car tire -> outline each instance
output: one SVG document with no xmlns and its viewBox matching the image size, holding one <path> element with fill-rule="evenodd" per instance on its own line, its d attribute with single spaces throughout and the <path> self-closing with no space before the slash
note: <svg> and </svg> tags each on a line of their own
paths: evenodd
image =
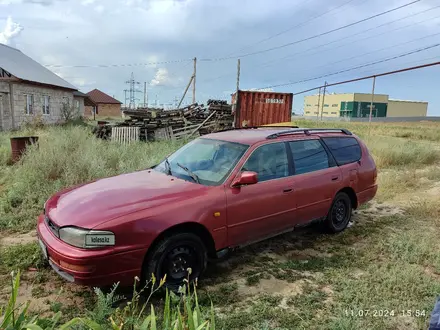
<svg viewBox="0 0 440 330">
<path fill-rule="evenodd" d="M 200 237 L 192 233 L 180 233 L 168 236 L 164 238 L 159 242 L 153 248 L 149 253 L 144 263 L 142 277 L 143 281 L 147 281 L 151 279 L 151 274 L 154 274 L 158 282 L 166 275 L 166 279 L 165 286 L 170 290 L 177 292 L 180 286 L 184 284 L 184 279 L 188 278 L 188 273 L 187 268 L 191 268 L 191 273 L 189 276 L 190 283 L 201 276 L 206 268 L 207 262 L 207 250 Z"/>
<path fill-rule="evenodd" d="M 352 205 L 350 197 L 344 192 L 339 192 L 335 197 L 332 203 L 331 207 L 325 220 L 325 226 L 328 231 L 332 233 L 337 233 L 343 231 L 347 226 L 351 219 L 352 213 Z"/>
</svg>

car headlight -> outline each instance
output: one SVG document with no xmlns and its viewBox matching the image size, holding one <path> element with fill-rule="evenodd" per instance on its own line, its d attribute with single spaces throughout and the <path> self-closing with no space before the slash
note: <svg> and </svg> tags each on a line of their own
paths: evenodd
<svg viewBox="0 0 440 330">
<path fill-rule="evenodd" d="M 59 236 L 61 240 L 70 245 L 82 248 L 95 248 L 105 246 L 115 246 L 115 236 L 113 232 L 107 231 L 101 231 L 84 229 L 76 227 L 63 227 L 59 229 Z"/>
</svg>

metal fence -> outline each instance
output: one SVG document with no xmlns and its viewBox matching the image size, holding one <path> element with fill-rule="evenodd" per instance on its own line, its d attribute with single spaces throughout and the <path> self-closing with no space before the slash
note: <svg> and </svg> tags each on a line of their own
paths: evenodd
<svg viewBox="0 0 440 330">
<path fill-rule="evenodd" d="M 371 122 L 411 122 L 432 121 L 440 121 L 440 116 L 420 116 L 418 117 L 372 117 Z M 328 121 L 343 122 L 341 121 L 350 122 L 369 122 L 370 120 L 368 117 L 358 118 L 360 117 L 322 117 L 322 121 Z M 292 121 L 304 119 L 303 120 L 316 120 L 316 116 L 293 116 Z"/>
</svg>

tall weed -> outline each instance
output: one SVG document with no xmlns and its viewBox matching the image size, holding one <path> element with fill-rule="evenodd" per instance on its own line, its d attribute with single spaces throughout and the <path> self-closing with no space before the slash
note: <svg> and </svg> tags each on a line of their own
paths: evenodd
<svg viewBox="0 0 440 330">
<path fill-rule="evenodd" d="M 2 167 L 3 174 L 3 182 L 0 181 L 0 228 L 28 229 L 32 228 L 45 200 L 60 189 L 96 179 L 147 168 L 156 163 L 185 143 L 185 141 L 165 141 L 150 143 L 139 142 L 127 145 L 97 139 L 91 134 L 90 129 L 80 126 L 68 126 L 64 127 L 51 127 L 36 131 L 23 133 L 22 135 L 29 133 L 39 135 L 39 146 L 31 146 L 17 165 L 9 167 Z M 2 147 L 7 139 L 2 139 Z M 0 158 L 3 153 L 0 148 Z"/>
<path fill-rule="evenodd" d="M 166 278 L 161 279 L 158 284 L 153 276 L 151 281 L 139 291 L 135 289 L 138 283 L 135 281 L 132 298 L 123 309 L 111 307 L 120 299 L 115 293 L 117 285 L 106 295 L 99 289 L 95 290 L 98 297 L 95 309 L 86 317 L 76 317 L 62 325 L 58 324 L 62 313 L 56 313 L 44 329 L 69 329 L 76 328 L 83 329 L 104 330 L 108 329 L 119 330 L 129 329 L 134 330 L 169 330 L 173 329 L 180 330 L 215 330 L 215 319 L 214 308 L 212 304 L 210 312 L 206 314 L 202 312 L 197 299 L 196 287 L 194 284 L 194 290 L 191 294 L 189 282 L 180 288 L 180 297 L 166 290 L 163 317 L 161 321 L 156 315 L 155 308 L 150 302 L 150 298 L 164 286 Z M 38 314 L 32 317 L 28 314 L 29 301 L 23 306 L 17 306 L 17 300 L 20 283 L 20 271 L 13 277 L 11 294 L 8 304 L 4 309 L 0 307 L 0 329 L 11 330 L 20 329 L 43 330 Z M 151 290 L 145 302 L 141 305 L 139 299 L 143 296 L 143 292 L 148 286 Z"/>
</svg>

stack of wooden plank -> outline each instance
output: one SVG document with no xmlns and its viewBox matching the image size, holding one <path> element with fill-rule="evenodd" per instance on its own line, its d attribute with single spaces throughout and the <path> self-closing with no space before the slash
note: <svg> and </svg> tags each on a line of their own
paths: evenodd
<svg viewBox="0 0 440 330">
<path fill-rule="evenodd" d="M 98 137 L 104 139 L 111 139 L 112 127 L 139 127 L 139 140 L 144 141 L 152 141 L 160 139 L 165 139 L 182 138 L 189 135 L 193 135 L 197 134 L 201 135 L 232 128 L 233 117 L 232 114 L 232 106 L 225 101 L 221 100 L 209 100 L 207 106 L 196 104 L 192 104 L 183 108 L 169 110 L 145 108 L 146 109 L 127 110 L 123 112 L 126 119 L 122 122 L 102 125 L 95 128 L 93 133 Z"/>
</svg>

